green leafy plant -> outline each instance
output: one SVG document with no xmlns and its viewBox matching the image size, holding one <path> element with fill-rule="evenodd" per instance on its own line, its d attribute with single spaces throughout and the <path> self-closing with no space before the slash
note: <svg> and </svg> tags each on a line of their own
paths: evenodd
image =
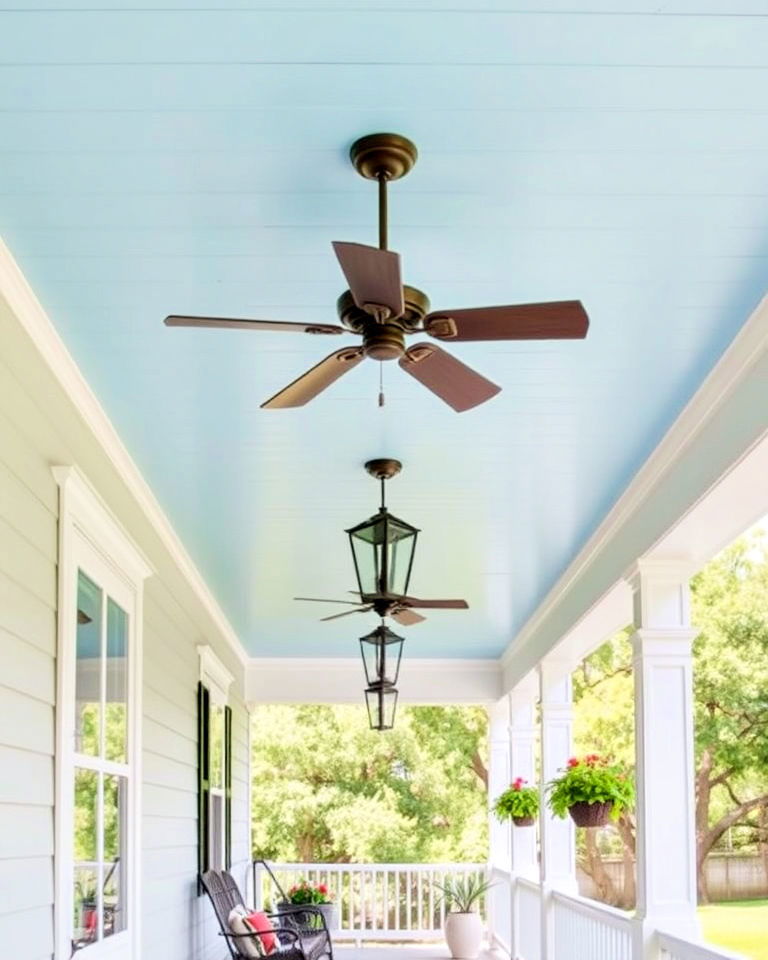
<svg viewBox="0 0 768 960">
<path fill-rule="evenodd" d="M 502 821 L 514 818 L 532 818 L 537 816 L 539 809 L 539 795 L 537 787 L 526 786 L 527 782 L 523 777 L 518 777 L 513 780 L 508 789 L 499 795 L 494 802 L 494 811 L 497 818 Z"/>
<path fill-rule="evenodd" d="M 547 786 L 549 806 L 555 815 L 562 818 L 566 817 L 570 808 L 578 803 L 594 804 L 599 803 L 612 803 L 611 819 L 617 820 L 623 811 L 631 807 L 634 801 L 634 787 L 632 779 L 622 766 L 596 754 L 589 754 L 582 758 L 571 757 L 560 776 L 549 782 Z"/>
<path fill-rule="evenodd" d="M 291 887 L 287 892 L 288 902 L 292 904 L 302 905 L 313 904 L 327 904 L 332 902 L 327 886 L 324 884 L 313 884 L 302 878 L 298 884 Z"/>
<path fill-rule="evenodd" d="M 433 881 L 433 885 L 442 892 L 442 899 L 445 903 L 449 911 L 461 913 L 469 913 L 475 910 L 481 899 L 493 884 L 493 882 L 475 872 L 465 876 L 451 877 L 445 878 L 443 882 Z"/>
</svg>

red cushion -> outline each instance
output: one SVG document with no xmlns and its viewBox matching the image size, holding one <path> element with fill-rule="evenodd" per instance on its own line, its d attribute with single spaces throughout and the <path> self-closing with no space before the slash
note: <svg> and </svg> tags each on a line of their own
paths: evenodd
<svg viewBox="0 0 768 960">
<path fill-rule="evenodd" d="M 270 934 L 259 938 L 264 946 L 265 953 L 270 953 L 277 947 L 277 937 L 272 933 L 274 926 L 264 912 L 256 911 L 246 914 L 245 921 L 257 932 Z"/>
</svg>

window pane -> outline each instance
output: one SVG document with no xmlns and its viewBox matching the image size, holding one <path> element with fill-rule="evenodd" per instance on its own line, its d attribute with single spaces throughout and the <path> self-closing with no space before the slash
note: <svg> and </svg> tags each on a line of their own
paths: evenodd
<svg viewBox="0 0 768 960">
<path fill-rule="evenodd" d="M 128 615 L 109 597 L 107 603 L 107 640 L 105 726 L 105 755 L 108 760 L 125 763 L 127 758 L 127 722 L 128 664 L 127 656 L 128 638 Z"/>
<path fill-rule="evenodd" d="M 223 789 L 224 785 L 224 708 L 219 705 L 212 705 L 210 711 L 210 789 Z"/>
<path fill-rule="evenodd" d="M 75 948 L 79 949 L 98 939 L 98 907 L 97 820 L 99 776 L 95 771 L 76 769 L 74 787 L 74 898 L 73 939 Z"/>
<path fill-rule="evenodd" d="M 125 848 L 127 797 L 127 778 L 107 774 L 104 778 L 104 858 L 103 909 L 104 937 L 109 936 L 126 928 L 127 924 L 125 905 L 127 856 Z"/>
<path fill-rule="evenodd" d="M 75 751 L 90 756 L 98 756 L 100 752 L 101 675 L 102 665 L 101 646 L 102 590 L 79 570 L 78 579 L 76 644 L 75 719 Z"/>
<path fill-rule="evenodd" d="M 224 857 L 224 797 L 220 794 L 211 793 L 210 798 L 210 841 L 209 858 L 211 869 L 220 869 L 225 868 Z"/>
</svg>

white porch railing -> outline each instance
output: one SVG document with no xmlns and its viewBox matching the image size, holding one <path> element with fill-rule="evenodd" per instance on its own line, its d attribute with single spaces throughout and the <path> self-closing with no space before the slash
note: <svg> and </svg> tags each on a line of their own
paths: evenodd
<svg viewBox="0 0 768 960">
<path fill-rule="evenodd" d="M 555 891 L 552 895 L 552 906 L 554 921 L 555 954 L 558 960 L 583 960 L 587 957 L 591 960 L 632 960 L 632 916 L 624 911 L 580 897 Z"/>
<path fill-rule="evenodd" d="M 518 946 L 520 957 L 524 960 L 538 960 L 541 956 L 541 932 L 542 918 L 541 892 L 539 884 L 523 877 L 517 877 L 514 883 L 514 920 L 518 925 Z"/>
<path fill-rule="evenodd" d="M 743 955 L 730 952 L 721 948 L 689 942 L 659 931 L 658 937 L 662 960 L 746 960 Z"/>
<path fill-rule="evenodd" d="M 441 938 L 445 909 L 440 892 L 434 885 L 435 881 L 442 883 L 446 878 L 474 874 L 487 876 L 487 864 L 357 864 L 269 863 L 281 887 L 286 890 L 303 878 L 314 883 L 324 883 L 338 908 L 339 926 L 335 935 L 339 939 L 370 940 L 428 940 Z M 279 897 L 268 874 L 261 865 L 256 864 L 254 900 L 257 908 L 275 906 Z M 480 912 L 485 923 L 486 905 L 483 901 Z"/>
</svg>

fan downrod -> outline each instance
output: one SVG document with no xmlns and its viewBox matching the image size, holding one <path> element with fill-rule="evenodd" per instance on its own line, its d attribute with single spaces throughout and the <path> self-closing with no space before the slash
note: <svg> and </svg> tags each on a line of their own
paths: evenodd
<svg viewBox="0 0 768 960">
<path fill-rule="evenodd" d="M 357 171 L 362 177 L 374 180 L 385 179 L 389 181 L 396 180 L 408 174 L 415 164 L 418 154 L 415 144 L 406 137 L 392 133 L 377 133 L 362 137 L 354 142 L 350 149 L 350 160 Z"/>
</svg>

